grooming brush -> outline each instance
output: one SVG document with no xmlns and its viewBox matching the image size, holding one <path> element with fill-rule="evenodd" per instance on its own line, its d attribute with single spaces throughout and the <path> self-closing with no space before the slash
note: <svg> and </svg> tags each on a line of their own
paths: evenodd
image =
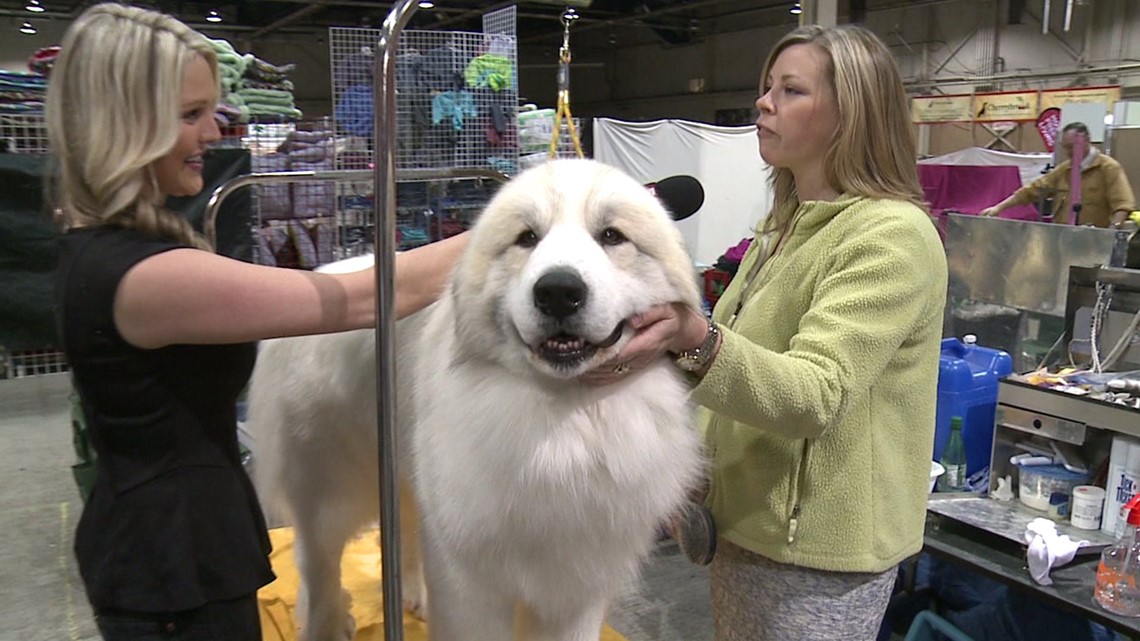
<svg viewBox="0 0 1140 641">
<path fill-rule="evenodd" d="M 716 548 L 716 528 L 710 511 L 703 504 L 695 503 L 689 503 L 674 522 L 673 534 L 680 549 L 692 563 L 703 566 L 710 564 L 715 556 Z"/>
</svg>

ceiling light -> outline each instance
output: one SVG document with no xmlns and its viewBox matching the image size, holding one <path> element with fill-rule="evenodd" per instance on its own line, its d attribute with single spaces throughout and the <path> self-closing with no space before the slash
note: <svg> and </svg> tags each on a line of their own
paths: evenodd
<svg viewBox="0 0 1140 641">
<path fill-rule="evenodd" d="M 431 0 L 420 0 L 417 7 L 425 9 L 430 9 L 434 7 L 434 2 Z"/>
<path fill-rule="evenodd" d="M 41 5 L 39 0 L 29 0 L 27 5 L 24 7 L 27 11 L 35 13 L 41 13 L 45 11 L 45 8 Z"/>
<path fill-rule="evenodd" d="M 800 2 L 794 2 L 794 3 L 789 12 L 794 15 L 800 15 L 803 10 Z"/>
<path fill-rule="evenodd" d="M 216 10 L 210 10 L 206 17 L 206 22 L 217 23 L 222 22 L 222 18 Z"/>
<path fill-rule="evenodd" d="M 19 32 L 30 35 L 38 33 L 36 29 L 32 24 L 28 22 L 23 22 L 22 26 L 19 28 Z"/>
</svg>

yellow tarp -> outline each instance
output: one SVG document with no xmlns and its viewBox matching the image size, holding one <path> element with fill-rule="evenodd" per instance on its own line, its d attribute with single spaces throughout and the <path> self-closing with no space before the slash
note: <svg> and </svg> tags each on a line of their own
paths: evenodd
<svg viewBox="0 0 1140 641">
<path fill-rule="evenodd" d="M 351 613 L 356 622 L 357 630 L 354 641 L 380 641 L 384 640 L 381 583 L 381 559 L 377 532 L 373 530 L 348 543 L 342 561 L 342 581 L 345 588 L 352 596 Z M 293 550 L 294 533 L 292 528 L 276 528 L 269 531 L 273 549 L 270 560 L 277 579 L 260 590 L 258 597 L 264 641 L 295 641 L 294 611 L 299 575 L 294 563 Z M 404 613 L 404 637 L 406 641 L 427 641 L 427 627 L 424 622 L 409 614 Z M 600 641 L 626 641 L 623 637 L 605 625 L 600 636 Z"/>
</svg>

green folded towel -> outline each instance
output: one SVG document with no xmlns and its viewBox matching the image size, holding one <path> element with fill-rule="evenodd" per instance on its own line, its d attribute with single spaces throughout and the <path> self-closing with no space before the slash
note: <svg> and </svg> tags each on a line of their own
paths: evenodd
<svg viewBox="0 0 1140 641">
<path fill-rule="evenodd" d="M 294 103 L 294 97 L 291 92 L 275 90 L 258 89 L 243 87 L 238 89 L 235 93 L 243 97 L 247 104 L 258 103 L 292 107 Z"/>
</svg>

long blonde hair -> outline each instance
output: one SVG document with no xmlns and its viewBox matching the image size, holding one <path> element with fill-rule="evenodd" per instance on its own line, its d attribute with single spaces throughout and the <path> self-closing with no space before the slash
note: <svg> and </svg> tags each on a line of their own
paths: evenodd
<svg viewBox="0 0 1140 641">
<path fill-rule="evenodd" d="M 107 225 L 135 229 L 209 250 L 209 244 L 183 217 L 164 208 L 152 164 L 174 148 L 179 131 L 181 91 L 186 65 L 199 55 L 208 63 L 215 81 L 218 77 L 216 52 L 208 40 L 171 16 L 135 7 L 108 2 L 88 8 L 67 30 L 49 84 L 45 109 L 49 141 L 56 164 L 56 195 L 65 227 Z"/>
<path fill-rule="evenodd" d="M 838 193 L 907 201 L 925 210 L 922 191 L 917 178 L 915 142 L 911 126 L 909 106 L 897 66 L 890 52 L 880 39 L 867 29 L 852 25 L 829 27 L 811 25 L 798 28 L 781 39 L 771 51 L 764 65 L 762 79 L 766 79 L 780 53 L 796 44 L 811 44 L 823 51 L 827 57 L 826 74 L 837 101 L 839 121 L 836 133 L 823 159 L 824 178 Z M 774 193 L 774 204 L 764 226 L 765 231 L 782 232 L 790 223 L 799 201 L 792 172 L 785 168 L 773 168 L 769 180 Z"/>
</svg>

